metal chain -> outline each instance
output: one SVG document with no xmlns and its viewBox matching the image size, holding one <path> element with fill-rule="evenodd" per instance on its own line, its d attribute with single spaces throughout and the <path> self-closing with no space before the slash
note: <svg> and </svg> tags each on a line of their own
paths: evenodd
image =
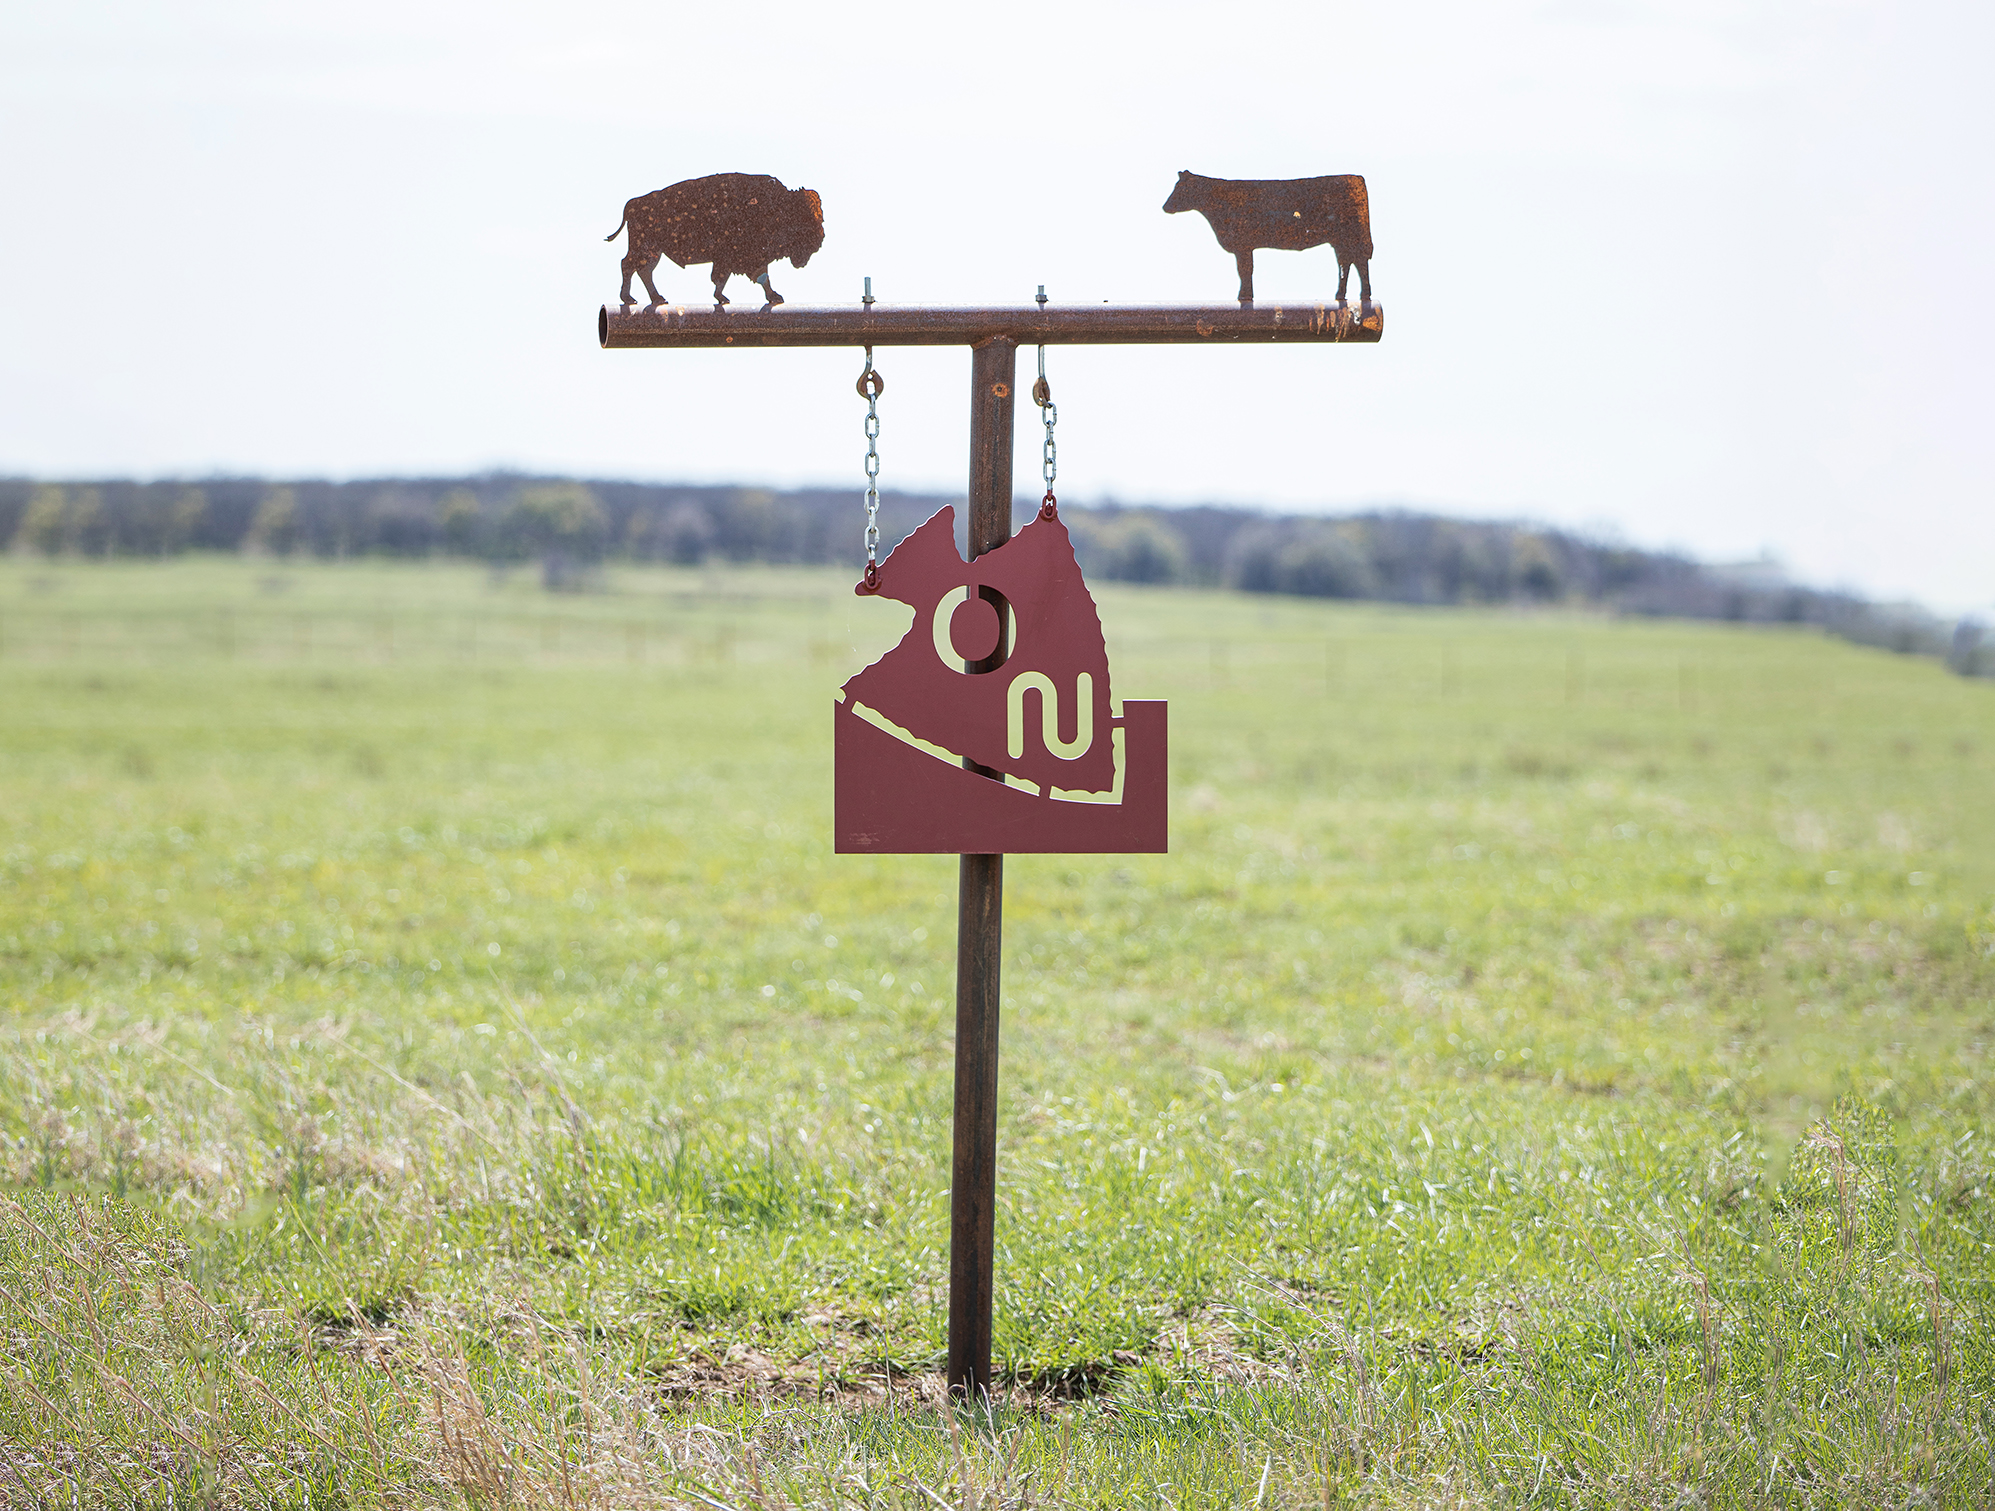
<svg viewBox="0 0 1995 1511">
<path fill-rule="evenodd" d="M 878 587 L 877 547 L 879 535 L 878 522 L 879 498 L 877 479 L 879 473 L 877 400 L 884 391 L 884 378 L 873 366 L 873 347 L 865 347 L 865 366 L 856 384 L 857 390 L 868 406 L 863 428 L 867 443 L 864 468 L 868 483 L 865 497 L 866 523 L 864 538 L 866 557 L 865 584 L 870 590 Z"/>
<path fill-rule="evenodd" d="M 1045 346 L 1037 347 L 1038 363 L 1038 377 L 1032 390 L 1033 401 L 1042 408 L 1045 435 L 1042 447 L 1042 475 L 1046 484 L 1046 491 L 1041 506 L 1041 518 L 1052 518 L 1057 511 L 1054 483 L 1057 476 L 1057 447 L 1055 437 L 1055 427 L 1057 423 L 1057 407 L 1053 401 L 1045 370 Z"/>
</svg>

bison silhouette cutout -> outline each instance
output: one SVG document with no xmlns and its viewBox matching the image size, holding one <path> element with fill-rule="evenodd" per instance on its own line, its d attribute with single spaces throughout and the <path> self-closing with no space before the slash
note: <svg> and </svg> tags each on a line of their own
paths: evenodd
<svg viewBox="0 0 1995 1511">
<path fill-rule="evenodd" d="M 1294 180 L 1234 180 L 1211 178 L 1183 171 L 1162 209 L 1168 214 L 1194 210 L 1204 215 L 1222 248 L 1234 255 L 1240 279 L 1238 298 L 1243 305 L 1253 302 L 1254 251 L 1261 249 L 1302 250 L 1326 244 L 1332 245 L 1339 264 L 1338 303 L 1345 303 L 1350 269 L 1355 264 L 1361 278 L 1361 298 L 1367 306 L 1371 301 L 1368 263 L 1373 251 L 1365 179 L 1360 175 L 1334 175 Z"/>
<path fill-rule="evenodd" d="M 710 262 L 716 309 L 729 303 L 724 289 L 731 276 L 741 272 L 763 287 L 767 309 L 784 302 L 769 280 L 770 264 L 784 258 L 801 270 L 824 241 L 822 202 L 811 188 L 788 189 L 775 177 L 760 174 L 722 173 L 680 182 L 626 202 L 623 221 L 605 240 L 612 241 L 628 228 L 627 252 L 622 261 L 622 304 L 633 305 L 632 274 L 640 276 L 654 306 L 663 303 L 652 277 L 662 256 L 682 268 Z"/>
<path fill-rule="evenodd" d="M 966 563 L 954 545 L 954 508 L 944 508 L 913 532 L 879 566 L 876 586 L 859 583 L 856 593 L 894 599 L 914 609 L 914 622 L 898 644 L 843 685 L 834 710 L 835 849 L 840 853 L 1161 853 L 1167 848 L 1167 706 L 1161 701 L 1118 702 L 1112 694 L 1103 632 L 1063 522 L 1042 515 L 1005 544 Z"/>
</svg>

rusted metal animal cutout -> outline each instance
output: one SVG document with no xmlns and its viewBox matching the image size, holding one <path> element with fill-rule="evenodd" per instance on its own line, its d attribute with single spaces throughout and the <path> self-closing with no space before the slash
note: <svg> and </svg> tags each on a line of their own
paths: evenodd
<svg viewBox="0 0 1995 1511">
<path fill-rule="evenodd" d="M 768 279 L 771 262 L 787 258 L 799 270 L 824 243 L 823 212 L 819 195 L 808 187 L 791 191 L 770 175 L 723 173 L 684 181 L 627 201 L 621 225 L 604 240 L 611 241 L 628 227 L 628 250 L 622 261 L 622 304 L 632 305 L 631 281 L 634 273 L 641 278 L 654 306 L 664 303 L 653 282 L 653 273 L 662 255 L 681 267 L 711 263 L 716 309 L 729 303 L 724 289 L 731 275 L 741 272 L 763 287 L 767 309 L 785 302 Z"/>
<path fill-rule="evenodd" d="M 900 643 L 843 685 L 835 710 L 835 846 L 838 853 L 1161 853 L 1167 849 L 1167 704 L 1113 698 L 1101 623 L 1062 522 L 1042 515 L 1003 545 L 966 564 L 954 546 L 954 508 L 944 508 L 910 535 L 880 564 L 875 588 L 860 582 L 857 593 L 897 599 L 915 609 L 915 621 Z"/>
<path fill-rule="evenodd" d="M 1162 209 L 1170 214 L 1194 209 L 1205 216 L 1222 248 L 1235 256 L 1240 282 L 1238 298 L 1243 305 L 1253 301 L 1253 254 L 1256 249 L 1302 250 L 1325 244 L 1333 246 L 1339 264 L 1338 303 L 1345 303 L 1349 272 L 1354 263 L 1360 274 L 1362 302 L 1371 304 L 1368 263 L 1373 251 L 1365 179 L 1360 175 L 1335 175 L 1293 180 L 1231 180 L 1205 177 L 1183 170 Z"/>
</svg>

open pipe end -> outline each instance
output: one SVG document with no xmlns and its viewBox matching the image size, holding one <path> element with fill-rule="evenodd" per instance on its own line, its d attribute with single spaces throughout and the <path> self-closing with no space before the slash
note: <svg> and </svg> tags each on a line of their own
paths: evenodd
<svg viewBox="0 0 1995 1511">
<path fill-rule="evenodd" d="M 606 304 L 599 308 L 598 331 L 599 345 L 606 349 L 609 344 L 609 314 Z"/>
</svg>

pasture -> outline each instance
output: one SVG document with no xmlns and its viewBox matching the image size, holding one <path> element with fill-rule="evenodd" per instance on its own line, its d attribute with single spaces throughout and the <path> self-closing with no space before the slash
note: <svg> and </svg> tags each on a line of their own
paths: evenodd
<svg viewBox="0 0 1995 1511">
<path fill-rule="evenodd" d="M 1172 699 L 1172 855 L 1012 858 L 1007 871 L 995 1402 L 956 1414 L 941 1406 L 956 862 L 830 855 L 830 693 L 906 623 L 822 569 L 610 570 L 599 593 L 548 595 L 526 571 L 222 559 L 90 564 L 0 559 L 0 1506 L 1986 1505 L 1994 1496 L 1995 686 L 1807 633 L 1491 610 L 1431 612 L 1111 585 L 1099 589 L 1118 694 Z"/>
</svg>

